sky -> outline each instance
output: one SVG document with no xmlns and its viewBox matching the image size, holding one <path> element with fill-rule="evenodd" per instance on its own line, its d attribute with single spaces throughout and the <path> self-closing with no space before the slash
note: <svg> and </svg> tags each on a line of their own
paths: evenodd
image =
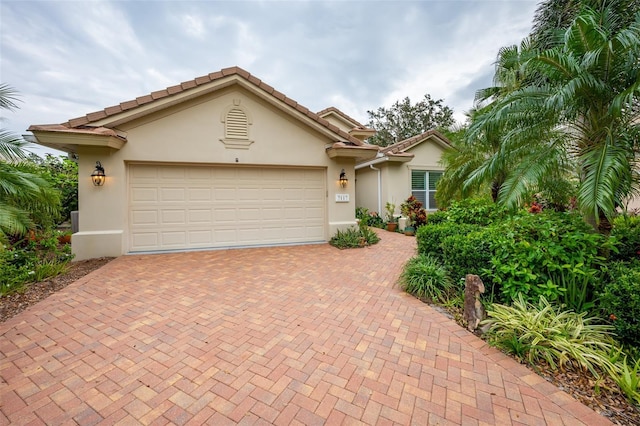
<svg viewBox="0 0 640 426">
<path fill-rule="evenodd" d="M 367 111 L 389 106 L 408 96 L 414 104 L 428 94 L 453 109 L 456 120 L 462 122 L 472 105 L 476 90 L 491 86 L 496 55 L 501 47 L 519 43 L 530 31 L 537 1 L 523 0 L 319 1 L 238 0 L 234 1 L 122 1 L 0 0 L 0 82 L 10 85 L 20 94 L 19 110 L 2 112 L 1 127 L 22 135 L 30 125 L 60 123 L 230 66 L 239 66 L 312 111 L 334 106 L 364 124 L 368 121 Z M 35 153 L 57 152 L 37 147 Z"/>
</svg>

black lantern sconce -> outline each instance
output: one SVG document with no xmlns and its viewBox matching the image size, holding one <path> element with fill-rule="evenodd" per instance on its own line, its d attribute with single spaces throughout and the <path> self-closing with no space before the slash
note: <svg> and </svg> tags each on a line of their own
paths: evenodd
<svg viewBox="0 0 640 426">
<path fill-rule="evenodd" d="M 96 166 L 94 170 L 91 175 L 91 176 L 94 186 L 101 186 L 104 184 L 106 177 L 104 169 L 101 164 L 100 161 L 96 161 Z"/>
<path fill-rule="evenodd" d="M 346 173 L 344 169 L 342 169 L 339 178 L 339 183 L 342 188 L 346 188 L 348 181 L 347 176 L 346 178 Z"/>
</svg>

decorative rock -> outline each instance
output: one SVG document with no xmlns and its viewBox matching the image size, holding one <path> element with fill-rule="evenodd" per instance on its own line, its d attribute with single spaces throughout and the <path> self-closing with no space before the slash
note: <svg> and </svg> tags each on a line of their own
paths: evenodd
<svg viewBox="0 0 640 426">
<path fill-rule="evenodd" d="M 468 330 L 473 332 L 477 329 L 480 323 L 485 318 L 486 313 L 480 299 L 480 295 L 485 292 L 485 286 L 479 276 L 471 274 L 467 274 L 465 279 L 464 310 L 463 319 L 466 321 Z"/>
</svg>

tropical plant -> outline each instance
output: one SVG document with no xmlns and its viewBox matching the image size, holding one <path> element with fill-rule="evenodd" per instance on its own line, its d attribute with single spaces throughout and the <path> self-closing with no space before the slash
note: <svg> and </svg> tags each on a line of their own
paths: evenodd
<svg viewBox="0 0 640 426">
<path fill-rule="evenodd" d="M 517 353 L 525 361 L 532 365 L 536 365 L 543 360 L 553 369 L 561 368 L 567 365 L 589 371 L 594 377 L 599 378 L 601 373 L 608 373 L 616 369 L 608 354 L 617 347 L 612 337 L 613 328 L 605 324 L 598 324 L 598 317 L 587 317 L 585 313 L 566 311 L 554 306 L 542 296 L 537 303 L 529 303 L 520 295 L 511 306 L 496 304 L 490 305 L 487 310 L 488 317 L 482 324 L 488 326 L 487 339 L 491 345 Z"/>
<path fill-rule="evenodd" d="M 23 235 L 38 224 L 46 225 L 49 219 L 57 216 L 60 206 L 59 193 L 52 188 L 46 180 L 39 176 L 22 170 L 18 162 L 26 159 L 24 148 L 27 142 L 3 129 L 0 133 L 0 236 L 13 235 Z M 17 108 L 16 101 L 16 91 L 3 83 L 0 87 L 0 108 L 9 110 Z"/>
<path fill-rule="evenodd" d="M 630 24 L 624 27 L 620 24 L 623 18 L 612 2 L 602 2 L 602 7 L 595 9 L 584 7 L 566 30 L 562 39 L 556 40 L 552 46 L 525 61 L 526 84 L 501 96 L 492 106 L 472 122 L 469 129 L 470 136 L 480 135 L 493 129 L 509 129 L 502 137 L 499 151 L 470 177 L 464 185 L 470 185 L 481 178 L 486 179 L 501 170 L 499 164 L 514 164 L 498 194 L 498 200 L 509 206 L 521 204 L 526 193 L 534 186 L 551 176 L 561 178 L 574 168 L 579 181 L 577 198 L 581 209 L 590 221 L 604 232 L 608 230 L 609 220 L 622 200 L 637 189 L 638 177 L 632 169 L 640 127 L 638 119 L 640 87 L 640 12 L 635 12 Z"/>
<path fill-rule="evenodd" d="M 360 248 L 378 243 L 380 239 L 374 231 L 368 228 L 366 224 L 362 225 L 361 221 L 359 228 L 353 227 L 347 228 L 345 231 L 337 230 L 336 234 L 329 241 L 330 245 L 341 249 L 352 248 Z"/>
<path fill-rule="evenodd" d="M 418 228 L 426 224 L 427 220 L 427 214 L 421 202 L 412 195 L 407 198 L 405 202 L 401 204 L 401 210 L 402 214 L 407 220 L 407 226 L 412 226 Z"/>
<path fill-rule="evenodd" d="M 368 127 L 375 129 L 377 133 L 366 142 L 381 146 L 386 146 L 425 132 L 432 129 L 449 127 L 454 124 L 453 110 L 443 104 L 443 99 L 433 100 L 429 94 L 425 94 L 424 99 L 415 104 L 407 97 L 400 101 L 396 101 L 390 108 L 380 107 L 375 111 L 367 111 L 369 118 Z"/>
<path fill-rule="evenodd" d="M 599 307 L 604 315 L 610 319 L 620 340 L 624 343 L 640 347 L 640 261 L 629 263 L 617 262 L 610 264 L 603 284 L 599 289 Z"/>
<path fill-rule="evenodd" d="M 438 261 L 437 259 L 428 255 L 420 255 L 409 260 L 406 264 L 400 277 L 399 282 L 401 289 L 421 299 L 442 303 L 446 301 L 453 288 L 453 283 L 446 270 Z"/>
<path fill-rule="evenodd" d="M 397 220 L 394 215 L 396 206 L 395 204 L 391 202 L 387 202 L 385 206 L 386 214 L 386 219 L 388 223 L 395 223 L 398 221 Z"/>
<path fill-rule="evenodd" d="M 627 398 L 630 403 L 640 406 L 640 359 L 634 360 L 629 360 L 626 354 L 616 365 L 616 370 L 611 372 L 611 376 L 618 385 Z"/>
</svg>

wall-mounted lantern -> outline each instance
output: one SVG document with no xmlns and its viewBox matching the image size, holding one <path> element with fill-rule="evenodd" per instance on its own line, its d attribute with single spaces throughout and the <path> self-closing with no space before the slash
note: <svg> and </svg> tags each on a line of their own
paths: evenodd
<svg viewBox="0 0 640 426">
<path fill-rule="evenodd" d="M 346 178 L 346 173 L 344 169 L 342 169 L 339 178 L 339 183 L 342 188 L 346 188 L 348 181 L 347 176 Z"/>
<path fill-rule="evenodd" d="M 94 185 L 97 186 L 102 186 L 104 183 L 106 178 L 105 171 L 100 162 L 101 161 L 96 161 L 96 166 L 94 170 L 91 175 L 92 180 Z"/>
</svg>

